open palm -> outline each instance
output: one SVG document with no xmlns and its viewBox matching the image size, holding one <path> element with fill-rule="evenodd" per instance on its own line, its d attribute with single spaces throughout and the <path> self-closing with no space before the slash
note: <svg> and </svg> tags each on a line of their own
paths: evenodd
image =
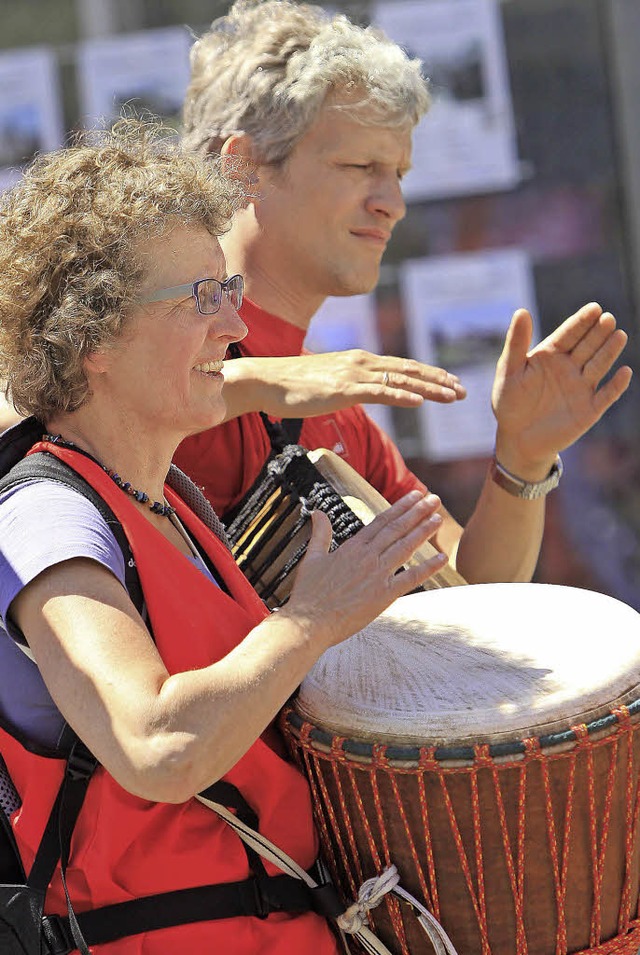
<svg viewBox="0 0 640 955">
<path fill-rule="evenodd" d="M 594 302 L 583 307 L 559 326 L 553 333 L 531 350 L 532 320 L 527 310 L 521 309 L 514 314 L 497 368 L 492 391 L 492 406 L 497 420 L 499 440 L 508 445 L 519 459 L 530 461 L 543 460 L 566 448 L 593 426 L 611 405 L 617 401 L 628 387 L 632 374 L 630 367 L 620 367 L 606 383 L 600 384 L 622 352 L 627 342 L 627 334 L 616 327 L 615 318 Z"/>
</svg>

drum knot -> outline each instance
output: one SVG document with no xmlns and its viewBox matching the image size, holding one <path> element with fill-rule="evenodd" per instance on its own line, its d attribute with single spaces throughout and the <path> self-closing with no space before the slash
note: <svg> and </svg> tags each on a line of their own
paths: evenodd
<svg viewBox="0 0 640 955">
<path fill-rule="evenodd" d="M 397 886 L 399 882 L 399 875 L 395 865 L 391 865 L 380 875 L 365 881 L 358 891 L 358 898 L 337 920 L 338 926 L 345 932 L 353 935 L 362 929 L 366 921 L 366 913 L 371 909 L 376 907 L 385 895 Z"/>
</svg>

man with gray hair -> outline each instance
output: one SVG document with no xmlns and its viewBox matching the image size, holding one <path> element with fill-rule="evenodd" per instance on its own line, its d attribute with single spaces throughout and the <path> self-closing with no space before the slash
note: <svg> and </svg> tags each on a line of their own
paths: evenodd
<svg viewBox="0 0 640 955">
<path fill-rule="evenodd" d="M 244 273 L 248 299 L 241 313 L 250 331 L 241 348 L 245 359 L 226 363 L 225 375 L 231 384 L 239 378 L 251 383 L 251 357 L 273 356 L 276 376 L 280 357 L 300 354 L 308 325 L 325 298 L 371 292 L 378 279 L 381 258 L 395 226 L 406 213 L 400 184 L 411 163 L 412 132 L 429 107 L 429 94 L 419 65 L 378 30 L 356 26 L 345 17 L 290 0 L 239 0 L 192 48 L 192 78 L 184 106 L 184 143 L 198 153 L 233 157 L 257 178 L 253 194 L 222 241 L 230 272 Z M 497 422 L 495 455 L 474 513 L 464 530 L 443 508 L 436 544 L 456 559 L 457 569 L 471 582 L 530 580 L 538 557 L 544 523 L 544 498 L 562 474 L 558 453 L 583 435 L 626 390 L 632 371 L 621 367 L 605 385 L 599 385 L 625 347 L 626 338 L 611 315 L 593 303 L 584 306 L 531 351 L 532 321 L 525 309 L 515 312 L 498 365 L 491 401 Z M 336 397 L 332 411 L 304 421 L 299 441 L 305 448 L 333 447 L 390 502 L 422 484 L 409 472 L 390 439 L 357 407 L 347 408 L 357 398 L 409 405 L 425 399 L 454 400 L 464 394 L 456 378 L 408 359 L 375 356 L 357 351 L 304 358 L 303 374 L 317 377 Z M 203 488 L 222 515 L 243 500 L 272 449 L 259 415 L 247 414 L 183 442 L 176 460 Z"/>
</svg>

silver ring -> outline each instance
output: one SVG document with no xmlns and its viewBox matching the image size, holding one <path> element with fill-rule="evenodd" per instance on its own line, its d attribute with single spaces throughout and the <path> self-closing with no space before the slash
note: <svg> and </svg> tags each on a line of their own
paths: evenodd
<svg viewBox="0 0 640 955">
<path fill-rule="evenodd" d="M 382 381 L 383 387 L 386 387 L 389 383 L 389 375 L 388 371 L 384 371 Z"/>
</svg>

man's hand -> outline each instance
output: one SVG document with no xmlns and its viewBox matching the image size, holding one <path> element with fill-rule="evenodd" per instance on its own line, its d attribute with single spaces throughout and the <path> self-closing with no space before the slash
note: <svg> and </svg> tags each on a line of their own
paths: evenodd
<svg viewBox="0 0 640 955">
<path fill-rule="evenodd" d="M 623 351 L 627 341 L 627 333 L 617 328 L 614 316 L 593 302 L 582 307 L 543 341 L 531 350 L 532 322 L 530 314 L 524 309 L 515 311 L 497 367 L 492 394 L 492 405 L 497 421 L 496 454 L 501 463 L 509 470 L 528 480 L 542 480 L 548 472 L 556 454 L 573 443 L 595 424 L 626 390 L 633 375 L 629 366 L 620 367 L 605 384 L 601 383 Z"/>
<path fill-rule="evenodd" d="M 466 391 L 457 377 L 441 369 L 410 359 L 388 356 L 379 356 L 360 349 L 290 357 L 234 359 L 225 363 L 225 396 L 228 402 L 228 418 L 250 411 L 260 410 L 277 417 L 305 417 L 330 413 L 362 403 L 383 404 L 400 407 L 417 407 L 427 400 L 443 403 L 450 403 L 465 397 Z"/>
</svg>

